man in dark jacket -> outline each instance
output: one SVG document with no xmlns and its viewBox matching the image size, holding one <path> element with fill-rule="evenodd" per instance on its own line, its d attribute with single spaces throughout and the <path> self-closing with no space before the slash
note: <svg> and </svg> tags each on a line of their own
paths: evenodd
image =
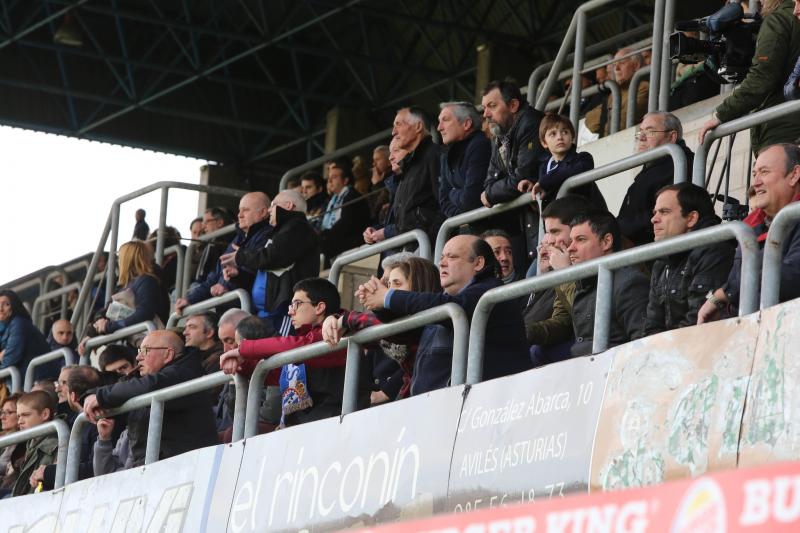
<svg viewBox="0 0 800 533">
<path fill-rule="evenodd" d="M 730 242 L 721 242 L 659 259 L 653 265 L 645 331 L 647 335 L 697 324 L 697 315 L 708 291 L 720 286 L 727 279 L 733 260 L 735 248 Z M 684 182 L 666 187 L 659 191 L 652 220 L 656 241 L 666 239 L 719 224 L 721 220 L 715 214 L 713 205 L 706 190 L 699 186 Z"/>
<path fill-rule="evenodd" d="M 800 55 L 800 24 L 793 13 L 795 3 L 791 0 L 782 0 L 770 13 L 763 13 L 764 18 L 759 31 L 751 66 L 744 81 L 717 107 L 711 118 L 703 126 L 699 134 L 699 142 L 703 142 L 706 133 L 719 125 L 754 112 L 774 106 L 783 102 L 783 86 Z M 797 143 L 800 138 L 800 113 L 794 112 L 755 126 L 750 129 L 750 137 L 753 152 L 757 154 L 764 148 L 776 143 Z"/>
<path fill-rule="evenodd" d="M 755 193 L 750 205 L 755 208 L 743 221 L 754 229 L 760 251 L 766 243 L 769 224 L 782 208 L 800 200 L 800 148 L 793 144 L 778 144 L 763 149 L 755 163 L 753 173 L 754 179 L 753 186 Z M 732 268 L 725 284 L 707 295 L 706 300 L 698 314 L 698 324 L 718 319 L 728 315 L 736 315 L 733 311 L 739 304 L 741 277 L 741 248 L 737 247 Z M 787 233 L 784 244 L 780 272 L 779 300 L 783 302 L 800 297 L 800 286 L 797 282 L 800 277 L 800 223 L 795 223 Z"/>
<path fill-rule="evenodd" d="M 328 163 L 327 190 L 330 195 L 330 199 L 322 218 L 320 240 L 322 250 L 328 260 L 333 261 L 337 255 L 347 250 L 357 247 L 361 244 L 363 229 L 369 225 L 369 207 L 366 201 L 353 186 L 354 178 L 350 161 L 345 157 L 341 157 Z"/>
<path fill-rule="evenodd" d="M 398 316 L 411 315 L 426 309 L 451 302 L 459 304 L 465 311 L 470 319 L 481 296 L 489 290 L 502 285 L 496 260 L 490 246 L 484 240 L 472 235 L 460 235 L 450 239 L 444 246 L 440 263 L 440 280 L 443 293 L 424 293 L 389 289 L 373 277 L 367 284 L 360 286 L 356 296 L 369 309 L 386 309 Z M 487 325 L 483 367 L 483 379 L 487 380 L 520 372 L 530 368 L 530 364 L 519 300 L 500 302 L 493 309 Z M 452 332 L 448 330 L 446 337 L 439 337 L 432 350 L 426 351 L 421 341 L 417 351 L 411 393 L 418 394 L 447 386 L 452 364 Z"/>
<path fill-rule="evenodd" d="M 131 398 L 204 376 L 205 372 L 195 350 L 184 350 L 184 343 L 176 333 L 164 330 L 150 332 L 142 341 L 137 358 L 141 377 L 136 377 L 108 386 L 101 387 L 84 399 L 84 412 L 91 423 L 96 423 L 98 418 L 103 416 L 104 410 L 120 406 Z M 199 448 L 217 444 L 217 433 L 209 393 L 201 392 L 165 402 L 164 409 L 160 453 L 160 458 L 167 458 Z M 127 425 L 133 466 L 144 465 L 150 411 L 149 407 L 129 412 Z"/>
<path fill-rule="evenodd" d="M 608 347 L 612 347 L 643 336 L 649 288 L 649 281 L 636 267 L 623 267 L 613 271 L 612 308 L 609 331 Z M 571 265 L 582 263 L 620 250 L 620 230 L 616 220 L 609 212 L 593 211 L 579 216 L 572 220 L 570 232 L 571 243 L 568 249 Z M 595 307 L 597 292 L 597 277 L 577 280 L 572 311 L 572 317 L 575 341 L 570 352 L 575 356 L 592 354 L 592 349 L 595 319 Z"/>
<path fill-rule="evenodd" d="M 480 200 L 491 154 L 491 143 L 481 131 L 482 118 L 475 106 L 467 102 L 449 102 L 441 104 L 438 128 L 447 151 L 441 155 L 441 172 L 439 190 L 439 201 L 442 213 L 448 218 L 482 206 Z"/>
<path fill-rule="evenodd" d="M 270 198 L 264 192 L 251 192 L 244 195 L 240 200 L 238 218 L 238 228 L 235 236 L 226 250 L 226 254 L 231 252 L 238 248 L 258 250 L 265 245 L 271 228 L 268 221 Z M 209 273 L 204 280 L 187 293 L 186 298 L 179 298 L 175 304 L 175 311 L 180 314 L 187 305 L 199 302 L 214 296 L 219 296 L 231 290 L 242 288 L 251 291 L 255 277 L 255 271 L 244 268 L 240 271 L 233 271 L 229 269 L 227 273 L 223 271 L 222 265 L 218 263 L 214 271 Z"/>
<path fill-rule="evenodd" d="M 617 218 L 625 244 L 639 246 L 653 241 L 653 228 L 650 221 L 655 203 L 656 193 L 664 187 L 674 182 L 674 171 L 672 157 L 667 156 L 645 164 L 628 189 L 624 198 Z M 683 132 L 680 120 L 671 113 L 657 111 L 645 115 L 636 134 L 637 144 L 637 152 L 643 152 L 667 144 L 676 144 L 685 152 L 688 169 L 692 167 L 693 155 L 682 139 Z"/>
<path fill-rule="evenodd" d="M 272 317 L 276 330 L 283 334 L 288 333 L 288 320 L 283 320 L 287 315 L 289 303 L 292 297 L 294 286 L 299 280 L 319 276 L 319 247 L 317 235 L 305 216 L 306 203 L 300 194 L 291 190 L 284 190 L 277 195 L 270 208 L 269 215 L 272 228 L 265 246 L 259 249 L 247 248 L 239 248 L 236 252 L 224 255 L 220 260 L 225 267 L 232 266 L 238 269 L 257 270 L 256 281 L 253 288 L 254 304 L 261 318 Z"/>
<path fill-rule="evenodd" d="M 492 81 L 483 91 L 482 104 L 484 108 L 483 116 L 487 119 L 494 138 L 491 156 L 481 200 L 486 207 L 516 199 L 521 195 L 518 189 L 519 182 L 523 180 L 537 181 L 540 164 L 546 153 L 539 140 L 539 127 L 543 114 L 529 105 L 515 84 L 505 81 Z M 523 208 L 521 222 L 519 213 L 511 213 L 496 218 L 493 226 L 506 230 L 512 237 L 517 263 L 516 270 L 523 272 L 527 270 L 527 265 L 535 259 L 535 250 L 538 238 L 538 219 L 535 211 L 530 208 Z"/>
</svg>

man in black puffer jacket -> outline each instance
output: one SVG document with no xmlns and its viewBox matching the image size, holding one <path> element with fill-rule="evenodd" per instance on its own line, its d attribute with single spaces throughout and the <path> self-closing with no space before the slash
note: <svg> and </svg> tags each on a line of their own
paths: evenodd
<svg viewBox="0 0 800 533">
<path fill-rule="evenodd" d="M 481 201 L 487 207 L 513 200 L 521 196 L 517 186 L 521 180 L 537 181 L 541 163 L 547 153 L 539 140 L 539 126 L 544 114 L 530 106 L 522 96 L 518 87 L 509 81 L 493 81 L 484 89 L 482 101 L 484 116 L 488 121 L 494 137 L 491 156 Z M 517 261 L 516 270 L 523 273 L 535 258 L 538 235 L 538 219 L 535 210 L 525 207 L 514 213 L 507 213 L 495 218 L 491 226 L 502 228 L 511 235 Z"/>
<path fill-rule="evenodd" d="M 653 265 L 645 331 L 647 335 L 697 324 L 697 314 L 708 292 L 720 286 L 726 281 L 733 262 L 735 247 L 732 242 L 728 241 L 705 246 L 657 260 Z M 720 224 L 721 220 L 716 215 L 707 190 L 687 182 L 668 186 L 658 192 L 652 221 L 656 241 L 662 240 Z"/>
<path fill-rule="evenodd" d="M 84 412 L 91 423 L 95 423 L 105 410 L 120 406 L 131 398 L 204 376 L 205 372 L 195 349 L 184 350 L 183 340 L 174 332 L 159 329 L 148 334 L 142 342 L 137 358 L 141 376 L 100 388 L 84 399 Z M 168 401 L 164 405 L 161 442 L 159 459 L 167 458 L 199 448 L 218 444 L 215 421 L 211 406 L 211 396 L 205 391 Z M 149 423 L 150 407 L 130 411 L 128 415 L 127 426 L 133 466 L 144 465 Z"/>
</svg>

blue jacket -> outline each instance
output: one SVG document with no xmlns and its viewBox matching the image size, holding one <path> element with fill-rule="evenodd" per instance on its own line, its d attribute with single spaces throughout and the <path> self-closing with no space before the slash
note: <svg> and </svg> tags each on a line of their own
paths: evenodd
<svg viewBox="0 0 800 533">
<path fill-rule="evenodd" d="M 588 152 L 577 152 L 574 144 L 563 160 L 559 162 L 551 172 L 547 172 L 549 157 L 544 159 L 539 169 L 538 182 L 544 191 L 543 208 L 556 198 L 561 185 L 569 178 L 594 168 L 593 156 Z M 592 183 L 570 190 L 572 194 L 583 196 L 599 209 L 607 210 L 606 203 L 596 183 Z"/>
<path fill-rule="evenodd" d="M 165 309 L 164 303 L 166 302 L 165 297 L 164 290 L 158 278 L 148 275 L 141 275 L 129 282 L 125 289 L 131 289 L 134 293 L 136 305 L 134 313 L 124 319 L 115 321 L 110 321 L 107 327 L 107 333 L 111 333 L 122 328 L 148 320 L 153 320 L 158 314 L 163 321 L 168 307 Z"/>
<path fill-rule="evenodd" d="M 442 154 L 439 187 L 439 201 L 442 213 L 449 217 L 481 207 L 480 197 L 482 192 L 492 151 L 491 143 L 481 131 L 476 131 L 466 138 L 449 146 L 447 152 Z"/>
<path fill-rule="evenodd" d="M 45 337 L 35 326 L 29 318 L 17 315 L 12 317 L 5 330 L 0 337 L 0 351 L 5 351 L 3 359 L 0 365 L 0 369 L 13 366 L 17 367 L 23 378 L 30 360 L 34 357 L 49 352 L 50 348 Z M 35 375 L 35 380 L 47 376 Z M 40 370 L 37 374 L 41 374 Z"/>
<path fill-rule="evenodd" d="M 483 379 L 487 380 L 524 371 L 531 367 L 519 300 L 498 303 L 490 315 L 487 325 L 483 367 Z M 424 327 L 417 351 L 414 375 L 412 379 L 412 394 L 418 394 L 446 386 L 449 380 L 452 361 L 452 329 L 439 325 Z M 479 299 L 488 290 L 502 285 L 502 281 L 493 277 L 476 277 L 458 293 L 452 296 L 445 293 L 424 293 L 395 290 L 388 296 L 389 310 L 398 315 L 410 315 L 432 307 L 451 302 L 459 304 L 466 312 L 470 320 Z"/>
<path fill-rule="evenodd" d="M 191 304 L 205 300 L 211 297 L 210 289 L 214 285 L 221 284 L 229 290 L 241 288 L 250 291 L 254 283 L 256 271 L 247 267 L 240 268 L 239 275 L 229 281 L 224 280 L 221 264 L 217 262 L 214 270 L 209 273 L 204 280 L 187 293 L 186 298 Z M 233 251 L 233 244 L 243 249 L 252 250 L 259 250 L 265 246 L 271 232 L 272 227 L 266 219 L 251 226 L 246 234 L 243 230 L 238 229 L 233 239 L 224 252 L 226 254 Z"/>
</svg>

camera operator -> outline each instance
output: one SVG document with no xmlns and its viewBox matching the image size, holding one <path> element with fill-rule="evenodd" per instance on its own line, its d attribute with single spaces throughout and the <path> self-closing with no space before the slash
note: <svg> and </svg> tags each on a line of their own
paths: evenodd
<svg viewBox="0 0 800 533">
<path fill-rule="evenodd" d="M 707 132 L 725 122 L 777 105 L 783 101 L 783 86 L 800 55 L 800 24 L 793 14 L 795 0 L 767 0 L 762 3 L 763 21 L 757 39 L 754 57 L 750 68 L 743 82 L 718 106 L 711 119 L 704 124 L 699 133 L 699 140 L 702 144 Z M 784 142 L 796 143 L 800 137 L 800 113 L 796 113 L 754 126 L 750 131 L 751 144 L 754 154 L 769 145 Z"/>
</svg>

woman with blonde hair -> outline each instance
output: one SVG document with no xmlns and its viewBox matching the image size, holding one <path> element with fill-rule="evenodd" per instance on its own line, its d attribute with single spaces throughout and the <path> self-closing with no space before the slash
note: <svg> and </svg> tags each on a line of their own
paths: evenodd
<svg viewBox="0 0 800 533">
<path fill-rule="evenodd" d="M 158 317 L 162 320 L 166 320 L 168 313 L 168 298 L 159 278 L 151 249 L 144 241 L 131 241 L 122 245 L 119 250 L 119 284 L 121 291 L 114 295 L 114 301 L 106 312 L 106 316 L 95 321 L 94 326 L 98 334 L 110 333 L 119 329 Z M 112 317 L 108 317 L 113 307 L 117 307 Z"/>
</svg>

